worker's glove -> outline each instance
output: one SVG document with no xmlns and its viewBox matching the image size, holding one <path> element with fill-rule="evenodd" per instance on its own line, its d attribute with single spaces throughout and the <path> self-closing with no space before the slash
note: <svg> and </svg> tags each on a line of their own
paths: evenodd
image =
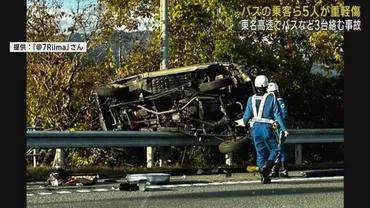
<svg viewBox="0 0 370 208">
<path fill-rule="evenodd" d="M 286 137 L 290 134 L 289 133 L 288 131 L 284 131 L 283 133 L 285 138 Z"/>
<path fill-rule="evenodd" d="M 243 119 L 244 118 L 234 121 L 236 122 L 236 126 L 241 126 L 245 127 L 245 125 Z"/>
</svg>

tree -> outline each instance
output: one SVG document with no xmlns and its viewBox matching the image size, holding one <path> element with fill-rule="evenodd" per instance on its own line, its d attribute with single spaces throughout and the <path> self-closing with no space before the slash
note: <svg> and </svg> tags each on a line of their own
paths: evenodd
<svg viewBox="0 0 370 208">
<path fill-rule="evenodd" d="M 255 69 L 254 74 L 267 74 L 271 80 L 278 82 L 283 93 L 291 102 L 294 114 L 291 118 L 295 121 L 305 120 L 308 126 L 305 113 L 299 110 L 303 106 L 298 102 L 294 102 L 300 97 L 307 96 L 312 99 L 319 95 L 308 85 L 314 78 L 311 74 L 311 70 L 314 63 L 318 63 L 326 70 L 336 70 L 344 77 L 343 46 L 343 31 L 338 32 L 324 31 L 300 31 L 295 30 L 287 31 L 249 31 L 241 29 L 241 20 L 248 19 L 246 9 L 250 6 L 283 6 L 287 5 L 314 6 L 320 8 L 330 5 L 343 5 L 343 1 L 329 0 L 317 1 L 309 0 L 299 4 L 294 1 L 259 1 L 253 0 L 245 1 L 235 0 L 231 1 L 219 0 L 212 1 L 191 0 L 187 1 L 169 1 L 169 48 L 170 68 L 197 63 L 214 61 L 233 62 Z M 138 0 L 112 1 L 100 0 L 106 4 L 111 16 L 115 14 L 118 20 L 143 17 L 152 17 L 154 23 L 158 18 L 159 12 L 158 1 L 142 1 Z M 160 51 L 160 34 L 157 27 L 154 31 L 156 38 L 153 42 L 154 50 Z M 138 62 L 134 62 L 136 67 L 146 70 L 150 70 L 149 66 L 142 65 Z M 142 58 L 148 57 L 146 50 L 142 50 L 139 55 L 136 56 Z M 287 16 L 274 17 L 274 20 L 287 20 Z M 129 21 L 121 21 L 120 24 L 130 26 Z M 312 17 L 301 17 L 297 20 L 305 20 L 312 19 Z M 125 2 L 126 7 L 116 2 Z M 126 16 L 131 12 L 136 14 L 132 16 Z M 141 7 L 144 3 L 148 3 L 147 7 Z M 302 123 L 297 126 L 306 125 Z"/>
<path fill-rule="evenodd" d="M 343 32 L 313 31 L 258 31 L 242 30 L 241 20 L 246 19 L 248 6 L 307 5 L 315 5 L 319 8 L 326 5 L 342 5 L 343 1 L 330 0 L 320 1 L 308 0 L 300 4 L 295 1 L 219 0 L 191 0 L 185 1 L 169 0 L 169 48 L 170 68 L 197 63 L 214 61 L 231 62 L 254 68 L 254 74 L 266 74 L 271 80 L 278 83 L 290 109 L 289 127 L 339 127 L 344 124 L 339 115 L 343 110 L 343 79 L 344 75 L 343 58 Z M 89 52 L 102 45 L 109 45 L 109 39 L 118 27 L 127 31 L 138 29 L 140 25 L 140 18 L 146 18 L 152 21 L 153 34 L 148 45 L 136 44 L 122 61 L 122 67 L 115 69 L 113 57 L 102 62 L 96 62 L 89 60 L 86 54 L 44 53 L 27 54 L 27 78 L 28 120 L 30 124 L 41 125 L 46 128 L 68 130 L 75 129 L 79 130 L 94 129 L 96 115 L 92 97 L 92 89 L 113 77 L 120 77 L 159 69 L 161 56 L 160 45 L 160 32 L 158 26 L 159 0 L 99 0 L 97 5 L 84 4 L 82 11 L 68 14 L 63 11 L 57 1 L 47 6 L 44 1 L 29 0 L 27 41 L 64 41 L 66 37 L 60 23 L 63 18 L 69 16 L 73 24 L 68 29 L 69 37 L 78 31 L 83 33 L 89 44 Z M 329 78 L 324 75 L 311 75 L 311 69 L 314 63 L 318 63 L 328 71 L 333 69 L 341 73 L 338 78 Z M 288 17 L 274 17 L 274 20 L 284 20 Z M 96 18 L 89 18 L 90 14 L 95 14 Z M 330 113 L 322 115 L 323 109 Z M 325 101 L 325 105 L 319 103 Z"/>
<path fill-rule="evenodd" d="M 95 50 L 99 44 L 106 43 L 104 33 L 99 34 L 100 30 L 108 26 L 109 22 L 103 18 L 103 8 L 95 4 L 87 4 L 80 0 L 76 0 L 76 8 L 69 13 L 61 7 L 61 3 L 57 1 L 52 1 L 49 5 L 45 1 L 33 0 L 29 0 L 27 11 L 27 41 L 32 42 L 59 42 L 70 41 L 79 34 L 83 34 L 82 39 L 86 41 L 88 46 L 87 53 L 27 53 L 27 122 L 32 125 L 41 126 L 46 129 L 59 130 L 88 130 L 97 128 L 97 116 L 93 91 L 96 86 L 108 81 L 110 76 L 115 72 L 113 56 L 109 56 L 101 62 L 96 61 L 88 57 L 89 52 Z M 54 166 L 58 161 L 62 161 L 62 151 L 58 150 L 55 159 Z M 61 24 L 67 17 L 72 22 L 68 25 Z"/>
<path fill-rule="evenodd" d="M 296 3 L 296 1 L 259 1 L 253 0 L 245 1 L 235 0 L 231 1 L 219 0 L 210 1 L 198 0 L 180 1 L 174 0 L 169 2 L 169 40 L 170 66 L 174 67 L 203 62 L 218 61 L 234 62 L 256 68 L 260 73 L 273 72 L 285 67 L 295 73 L 290 61 L 294 59 L 298 62 L 307 62 L 308 72 L 313 62 L 322 63 L 328 70 L 334 68 L 343 72 L 343 33 L 337 33 L 325 31 L 316 32 L 278 31 L 242 31 L 241 20 L 249 18 L 246 11 L 249 6 L 284 6 L 288 5 L 313 6 L 318 9 L 330 5 L 342 5 L 344 1 L 330 0 L 320 1 L 308 0 L 304 3 Z M 152 18 L 153 23 L 158 20 L 159 12 L 159 1 L 139 0 L 112 1 L 98 0 L 108 7 L 107 15 L 114 17 L 116 25 L 135 30 L 139 25 L 138 18 Z M 282 16 L 277 16 L 273 20 L 285 20 L 289 18 Z M 155 26 L 155 33 L 158 39 L 161 35 Z M 160 42 L 156 41 L 156 48 L 160 49 Z M 313 17 L 300 17 L 299 20 L 309 19 Z M 333 49 L 335 53 L 331 53 Z"/>
<path fill-rule="evenodd" d="M 260 31 L 242 30 L 241 21 L 250 18 L 247 14 L 247 7 L 252 6 L 310 6 L 310 15 L 313 7 L 320 9 L 332 5 L 344 5 L 344 0 L 307 0 L 303 2 L 298 2 L 294 0 L 284 1 L 277 0 L 273 1 L 250 0 L 246 1 L 238 0 L 214 0 L 210 1 L 200 0 L 191 0 L 185 1 L 171 0 L 169 4 L 169 54 L 170 68 L 203 62 L 217 61 L 238 63 L 245 66 L 254 68 L 254 74 L 266 74 L 273 81 L 278 82 L 283 96 L 287 98 L 291 114 L 289 124 L 290 128 L 333 127 L 339 127 L 344 124 L 340 116 L 324 116 L 320 113 L 323 109 L 332 109 L 329 115 L 338 115 L 343 113 L 343 84 L 344 71 L 343 56 L 344 52 L 343 45 L 343 31 L 338 32 L 324 31 L 300 31 L 295 30 L 285 31 Z M 139 22 L 135 20 L 141 17 L 152 18 L 153 23 L 158 20 L 159 12 L 159 1 L 139 0 L 109 1 L 105 0 L 98 1 L 107 6 L 110 16 L 115 16 L 117 23 L 128 28 L 137 28 Z M 337 78 L 329 78 L 325 75 L 311 75 L 312 67 L 314 63 L 320 64 L 326 71 L 337 70 L 341 75 Z M 154 31 L 156 36 L 153 40 L 153 50 L 160 51 L 160 32 L 156 27 Z M 147 50 L 135 50 L 135 57 L 147 59 Z M 138 61 L 133 66 L 149 71 L 152 67 Z M 277 15 L 273 20 L 286 20 L 291 18 Z M 298 20 L 308 20 L 314 17 L 299 17 Z M 325 105 L 317 105 L 320 100 L 325 100 Z M 131 59 L 127 66 L 133 67 Z M 322 89 L 334 88 L 334 91 Z M 328 20 L 329 16 L 322 18 Z M 313 109 L 310 111 L 302 109 Z"/>
</svg>

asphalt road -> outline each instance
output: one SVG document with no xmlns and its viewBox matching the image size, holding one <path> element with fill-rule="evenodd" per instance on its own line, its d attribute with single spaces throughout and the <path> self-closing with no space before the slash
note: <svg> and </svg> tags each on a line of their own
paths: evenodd
<svg viewBox="0 0 370 208">
<path fill-rule="evenodd" d="M 343 177 L 336 177 L 334 178 L 317 178 L 277 180 L 273 183 L 269 184 L 261 184 L 257 181 L 251 181 L 217 182 L 205 184 L 199 184 L 201 183 L 164 186 L 149 186 L 146 192 L 135 191 L 129 192 L 107 189 L 84 190 L 89 193 L 85 193 L 81 188 L 78 192 L 74 191 L 44 192 L 38 192 L 28 193 L 27 202 L 27 207 L 48 208 L 99 208 L 106 207 L 111 208 L 134 207 L 156 208 L 160 207 L 193 208 L 204 208 L 223 207 L 221 208 L 260 207 L 266 208 L 275 207 L 285 207 L 298 208 L 302 207 L 325 208 L 337 208 L 344 207 L 344 192 Z"/>
</svg>

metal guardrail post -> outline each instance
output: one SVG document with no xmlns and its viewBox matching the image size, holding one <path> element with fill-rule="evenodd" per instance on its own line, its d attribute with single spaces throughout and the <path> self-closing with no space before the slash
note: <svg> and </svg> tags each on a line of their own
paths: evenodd
<svg viewBox="0 0 370 208">
<path fill-rule="evenodd" d="M 154 167 L 154 148 L 150 146 L 146 147 L 147 163 L 147 168 L 150 168 Z"/>
<path fill-rule="evenodd" d="M 37 150 L 35 149 L 33 149 L 33 157 L 32 155 L 33 159 L 33 166 L 34 168 L 37 167 L 37 156 L 38 158 Z M 30 127 L 27 127 L 27 131 L 32 131 L 43 130 L 42 128 L 34 126 Z"/>
<path fill-rule="evenodd" d="M 37 153 L 36 149 L 33 149 L 33 155 L 34 153 L 33 160 L 33 166 L 34 168 L 37 167 L 37 155 L 36 157 Z"/>
<path fill-rule="evenodd" d="M 168 11 L 169 7 L 168 4 L 168 0 L 160 0 L 160 20 L 161 40 L 161 44 L 162 58 L 160 68 L 162 70 L 168 70 L 169 68 L 169 58 L 168 54 L 169 50 L 168 37 Z M 159 148 L 159 166 L 162 167 L 166 166 L 167 163 L 169 159 L 170 153 L 170 146 L 162 146 L 160 147 Z"/>
</svg>

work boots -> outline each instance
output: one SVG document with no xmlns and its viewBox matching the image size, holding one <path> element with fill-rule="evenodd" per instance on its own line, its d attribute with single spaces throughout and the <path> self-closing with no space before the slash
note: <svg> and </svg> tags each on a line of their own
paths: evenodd
<svg viewBox="0 0 370 208">
<path fill-rule="evenodd" d="M 271 172 L 269 176 L 272 177 L 279 177 L 279 175 L 280 163 L 274 163 L 276 164 L 272 167 Z"/>
<path fill-rule="evenodd" d="M 287 168 L 287 164 L 286 162 L 282 162 L 280 171 L 279 172 L 279 177 L 283 177 L 284 178 L 289 177 Z"/>
<path fill-rule="evenodd" d="M 262 167 L 260 171 L 261 175 L 261 183 L 266 184 L 271 182 L 270 176 L 271 170 L 272 166 L 273 168 L 274 162 L 270 160 L 269 160 L 267 161 L 266 161 L 263 167 Z"/>
</svg>

